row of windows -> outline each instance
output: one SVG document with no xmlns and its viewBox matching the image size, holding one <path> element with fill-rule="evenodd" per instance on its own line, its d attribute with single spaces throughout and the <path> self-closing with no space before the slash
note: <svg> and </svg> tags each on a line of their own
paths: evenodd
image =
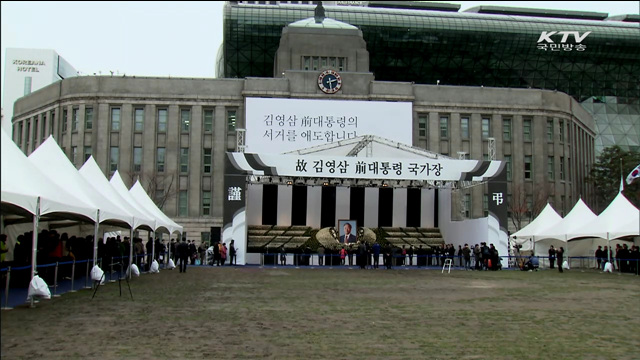
<svg viewBox="0 0 640 360">
<path fill-rule="evenodd" d="M 189 216 L 188 207 L 188 190 L 181 190 L 178 194 L 178 216 L 183 217 Z M 211 205 L 212 195 L 211 191 L 202 191 L 201 204 L 201 215 L 211 215 Z"/>
<path fill-rule="evenodd" d="M 133 112 L 134 132 L 142 132 L 144 129 L 145 109 L 140 107 L 136 107 Z M 110 110 L 110 127 L 111 131 L 121 131 L 121 107 L 112 107 Z M 157 122 L 157 132 L 162 133 L 167 132 L 168 114 L 168 109 L 158 109 L 156 118 Z M 191 109 L 180 109 L 180 127 L 182 133 L 189 133 L 191 118 Z M 203 128 L 205 132 L 213 132 L 214 110 L 206 108 L 203 112 Z M 94 112 L 92 107 L 86 107 L 84 113 L 85 130 L 92 130 L 94 121 Z M 227 130 L 232 132 L 236 130 L 237 110 L 227 110 Z M 71 131 L 77 131 L 79 119 L 79 108 L 75 107 L 72 110 L 72 115 L 70 119 L 71 127 Z M 68 132 L 68 110 L 65 108 L 63 111 L 61 129 L 62 134 Z"/>
<path fill-rule="evenodd" d="M 156 150 L 156 159 L 155 170 L 160 173 L 165 172 L 166 158 L 166 147 L 158 147 Z M 109 168 L 111 173 L 115 172 L 118 168 L 120 156 L 119 146 L 110 146 Z M 189 148 L 184 147 L 180 149 L 179 173 L 189 173 Z M 209 174 L 212 172 L 212 148 L 203 148 L 203 174 Z M 142 168 L 142 160 L 143 156 L 142 147 L 133 147 L 133 172 L 140 172 Z M 92 155 L 92 146 L 84 146 L 84 162 Z M 75 165 L 77 157 L 77 146 L 71 148 L 71 160 Z"/>
<path fill-rule="evenodd" d="M 524 155 L 524 179 L 529 180 L 533 178 L 533 161 L 532 156 L 528 155 Z M 555 180 L 555 156 L 548 156 L 547 161 L 547 179 L 551 181 Z M 512 180 L 512 155 L 505 155 L 503 160 L 506 164 L 506 172 L 507 180 L 510 181 Z M 559 168 L 559 180 L 566 180 L 565 161 L 565 157 L 559 157 L 560 161 Z"/>
<path fill-rule="evenodd" d="M 178 216 L 185 217 L 189 216 L 189 195 L 188 190 L 180 190 L 178 193 Z M 200 200 L 200 215 L 211 215 L 211 191 L 202 191 L 202 196 Z M 163 196 L 163 193 L 161 194 L 157 194 L 157 196 Z M 158 190 L 160 193 L 164 190 Z"/>
<path fill-rule="evenodd" d="M 302 56 L 302 70 L 317 70 L 328 67 L 341 71 L 346 70 L 347 58 L 343 57 L 331 57 L 309 56 Z"/>
<path fill-rule="evenodd" d="M 471 194 L 464 194 L 463 203 L 464 209 L 462 209 L 466 218 L 471 218 L 472 198 Z M 526 215 L 527 217 L 531 216 L 530 212 L 532 212 L 533 208 L 533 199 L 531 195 L 526 195 L 526 207 L 528 211 Z M 488 216 L 489 198 L 488 194 L 483 194 L 483 212 L 485 217 Z M 565 202 L 565 195 L 560 195 L 560 210 L 562 211 L 562 215 L 564 216 Z M 550 194 L 549 198 L 549 202 L 553 205 L 554 201 L 554 196 Z M 512 202 L 512 194 L 507 194 L 509 204 L 513 203 Z M 508 217 L 511 218 L 512 214 L 508 214 Z"/>
<path fill-rule="evenodd" d="M 22 121 L 15 124 L 13 132 L 18 147 L 23 148 L 23 144 L 28 150 L 32 141 L 35 147 L 39 128 L 42 143 L 48 135 L 54 135 L 55 111 L 50 111 L 34 117 L 31 121 Z M 62 109 L 62 120 L 60 124 L 60 130 L 63 134 L 67 132 L 70 123 L 72 133 L 79 129 L 78 125 L 80 114 L 79 106 L 71 108 L 71 117 L 69 118 L 69 112 L 67 108 Z M 121 107 L 112 107 L 110 110 L 110 127 L 111 131 L 120 131 L 121 127 Z M 133 114 L 134 128 L 134 132 L 142 132 L 144 128 L 144 108 L 134 108 Z M 157 128 L 159 133 L 167 132 L 168 109 L 158 109 L 157 114 Z M 203 126 L 205 133 L 209 133 L 213 131 L 214 109 L 205 109 L 203 112 Z M 189 133 L 189 129 L 191 120 L 191 113 L 190 109 L 182 109 L 180 113 L 181 129 L 181 133 Z M 89 131 L 93 130 L 94 120 L 94 109 L 91 107 L 85 107 L 84 112 L 84 130 Z M 227 110 L 227 131 L 235 131 L 237 118 L 237 110 Z M 47 118 L 49 118 L 49 128 L 47 132 Z M 26 137 L 23 137 L 23 130 L 26 130 Z"/>
<path fill-rule="evenodd" d="M 180 190 L 178 194 L 178 216 L 183 217 L 189 216 L 188 207 L 188 190 Z M 201 208 L 200 215 L 211 215 L 211 205 L 212 195 L 211 191 L 202 191 L 201 202 Z"/>
<path fill-rule="evenodd" d="M 450 138 L 450 120 L 449 116 L 440 116 L 439 123 L 439 132 L 441 140 Z M 502 137 L 503 141 L 512 141 L 512 118 L 502 118 Z M 493 136 L 492 132 L 491 121 L 490 117 L 482 117 L 481 122 L 481 134 L 483 141 Z M 428 133 L 428 115 L 422 114 L 418 116 L 418 133 L 420 138 L 426 138 Z M 523 141 L 532 141 L 533 123 L 532 119 L 523 118 Z M 460 119 L 460 137 L 463 139 L 469 139 L 470 135 L 469 128 L 470 116 L 462 116 Z M 553 142 L 554 138 L 554 124 L 553 119 L 547 120 L 546 137 L 548 142 Z M 560 120 L 559 129 L 559 140 L 562 144 L 565 141 L 564 120 Z"/>
<path fill-rule="evenodd" d="M 564 195 L 560 195 L 560 202 L 559 207 L 555 207 L 555 195 L 549 195 L 547 201 L 553 206 L 561 212 L 561 216 L 565 216 L 566 196 Z M 533 221 L 533 200 L 532 195 L 526 195 L 525 199 L 525 203 L 526 211 L 524 215 Z M 511 205 L 512 201 L 512 195 L 508 193 L 508 201 Z M 510 209 L 507 214 L 508 218 L 512 218 L 512 213 Z M 485 195 L 485 202 L 489 203 L 488 202 L 488 195 Z M 569 197 L 569 202 L 571 202 L 571 197 Z M 485 211 L 485 216 L 487 216 L 487 211 Z M 487 207 L 484 208 L 487 209 Z"/>
<path fill-rule="evenodd" d="M 41 141 L 45 141 L 46 137 L 53 134 L 53 126 L 55 119 L 55 112 L 52 111 L 51 113 L 42 113 L 42 122 L 39 122 L 38 117 L 34 117 L 33 121 L 34 129 L 30 139 L 28 135 L 31 131 L 31 122 L 28 121 L 20 122 L 14 125 L 13 133 L 16 138 L 17 136 L 17 144 L 21 149 L 23 144 L 23 131 L 24 125 L 26 122 L 26 132 L 27 136 L 25 140 L 27 149 L 28 148 L 31 140 L 32 140 L 34 144 L 37 143 L 37 137 L 38 125 L 40 124 L 41 128 L 40 131 L 41 137 Z M 49 130 L 48 133 L 46 127 L 47 121 L 47 115 L 49 115 L 51 120 L 49 123 Z"/>
<path fill-rule="evenodd" d="M 188 199 L 186 190 L 181 190 L 178 195 L 178 216 L 188 216 Z M 202 191 L 202 206 L 201 215 L 211 215 L 211 191 Z M 110 147 L 110 171 L 113 172 L 117 170 L 120 152 L 118 147 Z M 133 155 L 134 159 L 133 169 L 135 173 L 141 171 L 142 153 L 142 147 L 134 147 Z M 157 161 L 156 166 L 158 172 L 164 172 L 165 168 L 165 148 L 157 148 Z M 188 172 L 188 148 L 181 148 L 180 172 Z M 211 174 L 211 149 L 208 148 L 204 150 L 204 174 Z M 71 161 L 75 164 L 78 155 L 77 150 L 77 146 L 73 146 L 70 153 Z M 84 146 L 84 157 L 85 161 L 92 155 L 92 149 L 90 146 Z M 164 195 L 164 190 L 157 190 L 156 197 L 161 199 Z M 66 153 L 65 147 L 61 150 Z"/>
<path fill-rule="evenodd" d="M 157 109 L 157 132 L 162 133 L 167 132 L 168 116 L 168 109 Z M 180 109 L 180 127 L 181 133 L 189 133 L 191 121 L 191 109 Z M 133 113 L 134 115 L 134 132 L 142 132 L 144 128 L 144 108 L 135 108 Z M 214 110 L 206 108 L 203 112 L 203 128 L 205 132 L 213 132 Z M 111 131 L 120 131 L 121 127 L 120 113 L 121 109 L 117 107 L 111 107 Z M 227 110 L 227 131 L 236 131 L 237 110 Z"/>
</svg>

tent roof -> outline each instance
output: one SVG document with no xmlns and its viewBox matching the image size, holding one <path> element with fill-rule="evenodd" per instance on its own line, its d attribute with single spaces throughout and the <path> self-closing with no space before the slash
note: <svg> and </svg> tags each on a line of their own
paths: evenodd
<svg viewBox="0 0 640 360">
<path fill-rule="evenodd" d="M 139 212 L 143 214 L 147 219 L 155 219 L 155 225 L 153 226 L 153 230 L 156 231 L 164 229 L 165 231 L 169 231 L 169 226 L 165 222 L 149 213 L 142 205 L 137 202 L 129 192 L 120 175 L 117 169 L 109 182 L 110 182 L 112 186 L 118 193 L 122 197 L 130 204 Z"/>
<path fill-rule="evenodd" d="M 158 218 L 168 224 L 170 234 L 176 231 L 183 233 L 183 227 L 179 225 L 172 220 L 163 213 L 156 205 L 143 188 L 139 181 L 136 182 L 129 191 L 133 198 L 150 213 L 154 215 Z"/>
<path fill-rule="evenodd" d="M 610 240 L 626 236 L 635 236 L 639 235 L 640 212 L 620 191 L 618 194 L 605 210 L 593 221 L 578 230 L 572 238 L 583 237 L 598 237 Z"/>
<path fill-rule="evenodd" d="M 132 217 L 132 227 L 135 229 L 142 228 L 153 231 L 155 227 L 155 220 L 152 218 L 147 218 L 144 214 L 140 212 L 116 191 L 100 169 L 92 155 L 89 158 L 80 169 L 79 173 L 92 187 L 96 191 L 102 194 L 102 196 L 110 200 L 120 208 Z"/>
<path fill-rule="evenodd" d="M 553 226 L 547 228 L 535 236 L 541 239 L 546 238 L 555 239 L 563 241 L 567 241 L 572 238 L 577 231 L 594 221 L 598 217 L 592 211 L 584 202 L 582 199 L 579 199 L 570 212 L 560 221 Z"/>
<path fill-rule="evenodd" d="M 6 133 L 2 129 L 0 138 L 1 150 L 1 193 L 2 203 L 10 206 L 3 206 L 1 211 L 17 213 L 21 209 L 31 214 L 36 214 L 38 199 L 40 199 L 40 215 L 61 215 L 66 218 L 71 218 L 95 222 L 97 210 L 51 181 L 49 177 L 32 164 Z"/>
<path fill-rule="evenodd" d="M 132 226 L 132 215 L 128 213 L 116 205 L 108 198 L 96 191 L 78 171 L 63 152 L 53 137 L 49 136 L 50 137 L 28 156 L 28 159 L 37 167 L 46 173 L 51 174 L 50 180 L 68 191 L 73 193 L 81 198 L 93 207 L 100 210 L 98 221 L 101 223 L 106 222 L 113 225 L 123 226 L 128 228 Z"/>
<path fill-rule="evenodd" d="M 526 226 L 510 236 L 515 240 L 517 244 L 521 242 L 516 239 L 518 238 L 536 238 L 540 234 L 546 230 L 554 226 L 563 219 L 560 216 L 550 204 L 548 203 L 538 216 L 530 223 Z"/>
</svg>

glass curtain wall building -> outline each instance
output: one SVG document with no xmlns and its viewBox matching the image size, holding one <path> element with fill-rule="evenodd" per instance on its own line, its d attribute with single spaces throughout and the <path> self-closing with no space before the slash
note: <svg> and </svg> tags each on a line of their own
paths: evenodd
<svg viewBox="0 0 640 360">
<path fill-rule="evenodd" d="M 605 147 L 617 144 L 627 149 L 640 150 L 640 15 L 610 17 L 605 13 L 549 11 L 482 6 L 458 13 L 458 5 L 409 2 L 397 3 L 369 2 L 367 6 L 325 6 L 327 17 L 354 25 L 362 31 L 370 57 L 370 70 L 378 81 L 413 82 L 421 84 L 433 84 L 557 90 L 572 95 L 595 118 L 598 130 L 596 137 L 596 155 Z M 274 77 L 274 60 L 284 26 L 300 19 L 313 16 L 314 7 L 307 5 L 257 5 L 228 1 L 224 11 L 224 42 L 218 57 L 218 78 Z M 405 6 L 411 9 L 389 8 Z"/>
</svg>

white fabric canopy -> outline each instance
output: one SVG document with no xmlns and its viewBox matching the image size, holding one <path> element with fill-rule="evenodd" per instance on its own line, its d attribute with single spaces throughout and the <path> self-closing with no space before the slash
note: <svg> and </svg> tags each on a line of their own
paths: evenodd
<svg viewBox="0 0 640 360">
<path fill-rule="evenodd" d="M 183 233 L 183 227 L 179 225 L 172 220 L 163 213 L 156 205 L 143 188 L 139 181 L 136 182 L 129 191 L 133 198 L 150 213 L 154 215 L 158 218 L 163 220 L 168 226 L 169 233 L 172 234 L 176 231 Z"/>
<path fill-rule="evenodd" d="M 573 237 L 582 228 L 596 220 L 597 216 L 592 211 L 584 202 L 582 199 L 579 199 L 570 212 L 560 221 L 554 225 L 543 230 L 536 234 L 536 238 L 543 239 L 554 239 L 566 242 Z"/>
<path fill-rule="evenodd" d="M 10 204 L 35 215 L 37 211 L 38 197 L 40 201 L 39 216 L 61 213 L 77 216 L 87 220 L 96 221 L 96 209 L 51 181 L 49 177 L 32 164 L 5 132 L 1 131 L 0 143 L 1 147 L 1 195 L 3 204 Z"/>
<path fill-rule="evenodd" d="M 117 170 L 116 170 L 109 182 L 112 186 L 114 190 L 132 206 L 147 219 L 153 219 L 154 223 L 153 230 L 156 231 L 164 229 L 168 232 L 169 226 L 161 219 L 154 216 L 150 213 L 140 204 L 132 197 Z"/>
<path fill-rule="evenodd" d="M 80 197 L 89 204 L 100 211 L 96 217 L 99 223 L 107 222 L 129 228 L 133 225 L 133 217 L 94 189 L 78 171 L 62 151 L 52 136 L 49 136 L 49 138 L 27 157 L 35 166 L 50 175 L 49 180 L 62 188 Z"/>
<path fill-rule="evenodd" d="M 511 235 L 511 239 L 517 244 L 524 244 L 526 241 L 531 239 L 535 242 L 538 235 L 557 225 L 562 219 L 552 206 L 548 203 L 538 216 L 533 221 L 523 228 Z"/>
<path fill-rule="evenodd" d="M 626 236 L 639 236 L 640 211 L 620 192 L 618 194 L 605 210 L 592 222 L 577 230 L 569 239 L 581 237 L 597 237 L 610 240 Z"/>
<path fill-rule="evenodd" d="M 133 229 L 143 228 L 151 231 L 155 230 L 155 220 L 152 218 L 147 218 L 144 214 L 140 212 L 116 191 L 112 186 L 112 185 L 102 172 L 92 156 L 87 160 L 79 171 L 80 175 L 92 186 L 94 190 L 100 193 L 106 198 L 110 199 L 114 203 L 120 207 L 126 213 L 131 215 L 133 219 L 132 224 Z"/>
</svg>

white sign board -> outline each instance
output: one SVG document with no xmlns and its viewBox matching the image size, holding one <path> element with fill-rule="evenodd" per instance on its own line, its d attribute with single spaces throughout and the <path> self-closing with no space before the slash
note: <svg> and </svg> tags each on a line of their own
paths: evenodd
<svg viewBox="0 0 640 360">
<path fill-rule="evenodd" d="M 353 138 L 364 135 L 375 135 L 406 144 L 412 144 L 412 102 L 392 102 L 370 101 L 258 98 L 246 98 L 246 122 L 245 151 L 253 153 L 271 153 L 278 154 Z"/>
<path fill-rule="evenodd" d="M 412 159 L 343 157 L 333 156 L 287 155 L 240 153 L 229 153 L 230 159 L 236 168 L 256 176 L 278 176 L 328 178 L 380 179 L 397 180 L 433 180 L 456 181 L 462 180 L 477 181 L 484 181 L 496 175 L 500 169 L 501 161 L 462 160 L 441 158 L 437 159 L 416 158 Z"/>
</svg>

